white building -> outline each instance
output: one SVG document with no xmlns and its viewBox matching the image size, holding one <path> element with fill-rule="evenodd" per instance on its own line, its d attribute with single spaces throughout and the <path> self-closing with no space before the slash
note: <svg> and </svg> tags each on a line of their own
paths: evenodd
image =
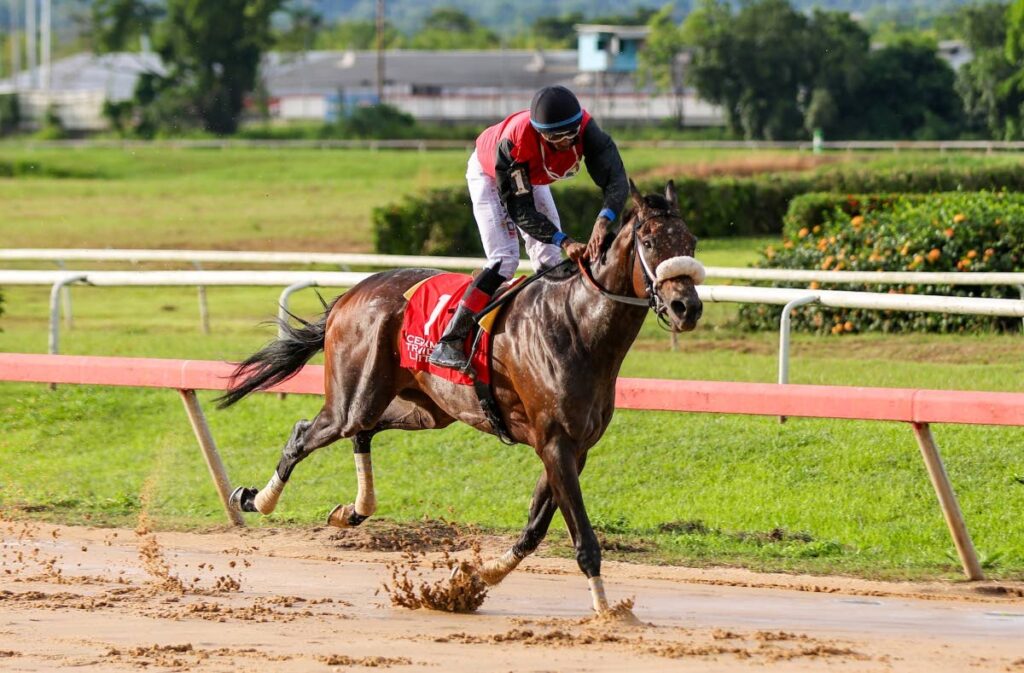
<svg viewBox="0 0 1024 673">
<path fill-rule="evenodd" d="M 653 123 L 674 116 L 675 104 L 672 98 L 636 90 L 632 74 L 581 71 L 576 50 L 432 51 L 396 50 L 384 52 L 384 101 L 427 122 L 485 124 L 501 118 L 515 110 L 527 108 L 536 89 L 557 83 L 573 89 L 587 108 L 603 123 Z M 271 100 L 271 115 L 282 120 L 334 120 L 353 106 L 377 102 L 377 54 L 373 51 L 319 51 L 302 54 L 268 53 L 261 73 Z M 0 82 L 0 93 L 18 91 L 24 120 L 39 120 L 52 104 L 70 131 L 94 131 L 103 129 L 102 105 L 105 100 L 120 101 L 131 99 L 138 76 L 145 72 L 164 72 L 158 57 L 151 53 L 134 54 L 122 53 L 99 56 L 83 53 L 53 63 L 50 90 L 33 89 L 27 72 Z M 695 126 L 722 125 L 721 112 L 688 90 L 683 95 L 684 123 Z"/>
<path fill-rule="evenodd" d="M 39 88 L 28 71 L 23 71 L 15 77 L 0 81 L 0 94 L 18 92 L 22 119 L 39 120 L 44 116 L 48 107 L 55 106 L 66 128 L 78 131 L 96 131 L 106 129 L 107 123 L 101 114 L 104 101 L 120 102 L 132 98 L 137 78 L 144 72 L 164 73 L 159 57 L 152 53 L 121 53 L 101 55 L 82 53 L 54 62 L 51 68 L 49 89 Z"/>
<path fill-rule="evenodd" d="M 605 73 L 581 71 L 576 50 L 432 51 L 394 50 L 384 52 L 384 100 L 422 120 L 452 123 L 487 123 L 506 116 L 511 111 L 528 108 L 534 92 L 544 86 L 560 84 L 575 90 L 584 105 L 605 122 L 655 122 L 672 116 L 675 108 L 671 98 L 637 90 L 632 76 L 623 72 L 610 79 Z M 331 120 L 348 107 L 377 101 L 377 53 L 372 51 L 341 52 L 313 52 L 303 55 L 271 55 L 264 70 L 265 83 L 272 100 L 272 113 L 283 119 Z M 684 117 L 687 124 L 698 126 L 719 125 L 724 122 L 720 110 L 698 99 L 692 90 L 684 94 Z"/>
</svg>

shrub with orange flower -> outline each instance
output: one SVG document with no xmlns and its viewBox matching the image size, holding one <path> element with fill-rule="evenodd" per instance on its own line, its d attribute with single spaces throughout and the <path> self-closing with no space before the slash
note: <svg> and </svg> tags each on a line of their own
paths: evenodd
<svg viewBox="0 0 1024 673">
<path fill-rule="evenodd" d="M 1024 259 L 1024 193 L 955 192 L 920 195 L 858 195 L 850 201 L 844 196 L 810 195 L 793 200 L 787 219 L 787 238 L 794 244 L 771 259 L 765 258 L 757 265 L 770 268 L 893 271 L 1018 271 Z M 940 332 L 985 329 L 1021 330 L 1018 320 L 983 317 L 911 313 L 895 311 L 838 310 L 809 305 L 794 317 L 793 327 L 825 334 L 846 333 L 846 323 L 851 323 L 854 332 L 915 330 Z M 940 286 L 920 284 L 901 286 L 847 283 L 837 289 L 909 294 L 913 293 L 1018 298 L 1013 288 L 1006 286 Z M 759 312 L 744 305 L 740 310 L 740 324 L 753 329 L 778 329 L 779 306 Z M 860 215 L 864 226 L 853 227 L 854 219 Z M 805 228 L 819 235 L 810 237 Z"/>
</svg>

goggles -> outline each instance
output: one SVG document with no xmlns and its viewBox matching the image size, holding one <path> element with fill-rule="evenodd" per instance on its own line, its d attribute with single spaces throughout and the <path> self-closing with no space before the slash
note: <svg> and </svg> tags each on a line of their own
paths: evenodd
<svg viewBox="0 0 1024 673">
<path fill-rule="evenodd" d="M 563 131 L 541 131 L 540 133 L 545 140 L 552 143 L 556 143 L 565 141 L 574 140 L 579 134 L 580 128 L 578 125 Z"/>
</svg>

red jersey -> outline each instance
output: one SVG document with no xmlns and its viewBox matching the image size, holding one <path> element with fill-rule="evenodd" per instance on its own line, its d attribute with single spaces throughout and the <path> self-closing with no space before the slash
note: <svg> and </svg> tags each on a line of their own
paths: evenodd
<svg viewBox="0 0 1024 673">
<path fill-rule="evenodd" d="M 495 167 L 499 144 L 506 139 L 510 141 L 512 159 L 518 163 L 527 163 L 531 185 L 547 185 L 557 180 L 574 175 L 583 156 L 583 141 L 584 131 L 592 116 L 584 109 L 578 134 L 572 146 L 564 150 L 557 151 L 543 140 L 540 134 L 531 124 L 529 109 L 513 114 L 482 132 L 476 141 L 477 157 L 485 173 L 492 178 L 496 177 Z"/>
</svg>

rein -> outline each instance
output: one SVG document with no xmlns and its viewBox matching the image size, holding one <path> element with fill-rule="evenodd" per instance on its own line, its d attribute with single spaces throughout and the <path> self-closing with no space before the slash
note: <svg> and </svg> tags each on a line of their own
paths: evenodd
<svg viewBox="0 0 1024 673">
<path fill-rule="evenodd" d="M 641 298 L 615 294 L 610 292 L 599 285 L 593 277 L 588 265 L 584 265 L 583 260 L 577 260 L 577 264 L 583 276 L 595 290 L 603 296 L 612 300 L 622 303 L 637 306 L 641 306 L 649 308 L 653 308 L 650 298 Z"/>
<path fill-rule="evenodd" d="M 602 287 L 593 276 L 588 265 L 584 265 L 581 259 L 576 261 L 583 276 L 594 289 L 603 296 L 617 302 L 630 305 L 646 307 L 654 311 L 658 318 L 659 324 L 666 329 L 671 329 L 666 317 L 667 309 L 656 290 L 656 283 L 657 275 L 650 267 L 639 246 L 639 231 L 649 218 L 642 218 L 638 216 L 632 228 L 633 245 L 630 251 L 630 269 L 634 266 L 634 259 L 638 257 L 641 264 L 641 273 L 647 292 L 647 297 L 636 297 L 614 294 Z"/>
</svg>

